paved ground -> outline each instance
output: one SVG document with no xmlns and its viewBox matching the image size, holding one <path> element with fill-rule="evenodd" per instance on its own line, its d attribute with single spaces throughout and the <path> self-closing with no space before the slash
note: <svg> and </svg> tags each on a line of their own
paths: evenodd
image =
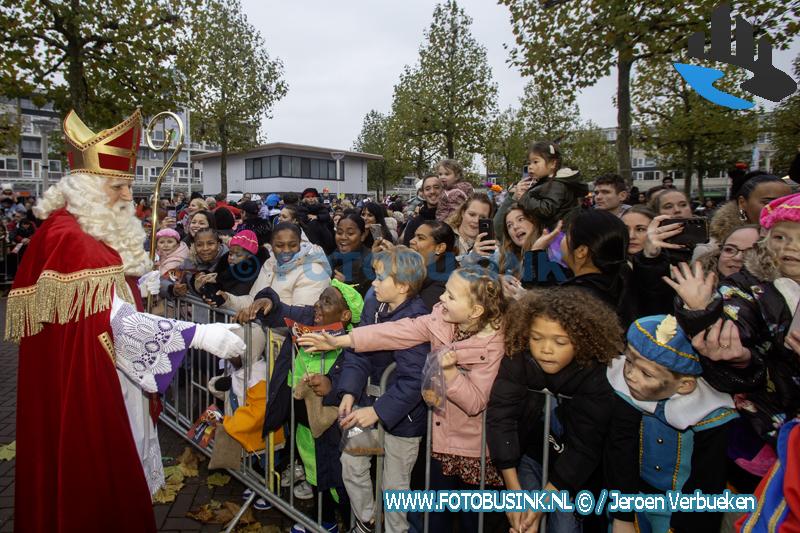
<svg viewBox="0 0 800 533">
<path fill-rule="evenodd" d="M 159 531 L 172 533 L 183 532 L 217 532 L 222 528 L 218 525 L 206 525 L 186 517 L 187 512 L 212 500 L 241 503 L 241 495 L 245 487 L 233 478 L 226 486 L 209 489 L 206 483 L 208 472 L 204 462 L 200 468 L 200 477 L 185 478 L 185 485 L 173 503 L 153 506 Z M 16 384 L 17 364 L 17 346 L 10 343 L 0 342 L 0 445 L 9 443 L 15 440 Z M 0 533 L 13 532 L 14 471 L 15 461 L 0 461 Z M 169 457 L 178 457 L 189 443 L 168 428 L 160 424 L 159 431 L 163 455 Z M 263 526 L 262 532 L 288 531 L 293 522 L 276 511 L 255 512 L 256 517 Z M 0 301 L 0 324 L 5 324 L 5 298 Z"/>
</svg>

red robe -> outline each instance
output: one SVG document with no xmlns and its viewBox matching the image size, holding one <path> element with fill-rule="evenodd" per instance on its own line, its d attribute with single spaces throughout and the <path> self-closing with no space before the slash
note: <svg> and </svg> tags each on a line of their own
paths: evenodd
<svg viewBox="0 0 800 533">
<path fill-rule="evenodd" d="M 8 339 L 20 341 L 18 375 L 16 472 L 15 479 L 15 529 L 19 532 L 156 532 L 150 494 L 133 439 L 114 361 L 113 338 L 110 323 L 111 300 L 115 290 L 130 301 L 132 296 L 125 282 L 121 258 L 116 251 L 83 232 L 75 218 L 63 208 L 51 214 L 31 240 L 8 299 L 6 333 Z"/>
</svg>

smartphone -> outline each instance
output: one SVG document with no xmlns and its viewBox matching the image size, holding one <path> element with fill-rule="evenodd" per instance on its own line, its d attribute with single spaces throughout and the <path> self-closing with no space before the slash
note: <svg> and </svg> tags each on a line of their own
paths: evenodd
<svg viewBox="0 0 800 533">
<path fill-rule="evenodd" d="M 168 210 L 167 212 L 167 216 L 170 217 L 175 218 L 176 216 L 176 210 Z"/>
<path fill-rule="evenodd" d="M 484 232 L 487 236 L 483 238 L 484 241 L 489 240 L 495 240 L 493 225 L 493 220 L 486 218 L 479 218 L 479 234 Z"/>
<path fill-rule="evenodd" d="M 682 219 L 678 218 L 672 219 L 667 219 L 662 222 L 660 226 L 665 226 L 670 224 L 679 223 L 683 225 L 683 231 L 679 234 L 666 240 L 668 243 L 681 245 L 689 249 L 694 248 L 697 244 L 706 243 L 709 239 L 707 218 L 693 217 L 695 218 Z"/>
<path fill-rule="evenodd" d="M 376 241 L 380 239 L 383 239 L 383 235 L 382 226 L 379 224 L 371 224 L 370 227 L 370 231 L 374 241 Z"/>
</svg>

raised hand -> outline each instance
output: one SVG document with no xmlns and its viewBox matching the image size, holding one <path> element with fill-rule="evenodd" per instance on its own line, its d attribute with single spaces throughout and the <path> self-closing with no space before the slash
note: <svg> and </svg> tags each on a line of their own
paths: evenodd
<svg viewBox="0 0 800 533">
<path fill-rule="evenodd" d="M 485 257 L 493 254 L 497 246 L 497 241 L 493 239 L 491 240 L 483 240 L 487 235 L 487 233 L 480 233 L 477 237 L 473 249 L 477 254 Z"/>
<path fill-rule="evenodd" d="M 672 279 L 665 276 L 661 278 L 671 287 L 676 291 L 677 295 L 681 298 L 688 309 L 693 310 L 702 310 L 706 308 L 712 300 L 716 287 L 716 275 L 712 272 L 704 275 L 701 263 L 699 261 L 694 263 L 691 269 L 687 263 L 682 262 L 677 266 L 670 266 Z"/>
<path fill-rule="evenodd" d="M 531 251 L 542 250 L 546 250 L 548 248 L 561 232 L 563 225 L 563 221 L 560 220 L 552 231 L 545 228 L 539 238 L 535 241 L 531 247 Z"/>
<path fill-rule="evenodd" d="M 683 223 L 676 223 L 660 226 L 662 221 L 670 218 L 670 215 L 659 215 L 654 218 L 648 226 L 646 239 L 643 252 L 646 257 L 651 258 L 657 257 L 661 252 L 662 249 L 684 249 L 682 245 L 665 242 L 669 239 L 679 234 L 683 231 Z"/>
</svg>

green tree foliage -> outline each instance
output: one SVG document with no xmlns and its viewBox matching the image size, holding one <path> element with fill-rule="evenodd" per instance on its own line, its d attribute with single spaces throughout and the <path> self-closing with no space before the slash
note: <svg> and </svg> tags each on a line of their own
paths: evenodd
<svg viewBox="0 0 800 533">
<path fill-rule="evenodd" d="M 792 161 L 800 148 L 800 91 L 785 100 L 771 113 L 766 128 L 771 134 L 772 143 L 776 150 L 773 159 L 772 165 L 781 176 L 787 173 Z M 800 78 L 800 55 L 794 60 L 794 69 L 795 79 Z"/>
<path fill-rule="evenodd" d="M 16 151 L 21 137 L 21 115 L 17 113 L 16 107 L 13 103 L 5 104 L 0 101 L 0 153 L 12 153 Z"/>
<path fill-rule="evenodd" d="M 248 21 L 238 0 L 204 0 L 181 43 L 177 65 L 183 98 L 192 112 L 192 138 L 198 140 L 208 140 L 221 146 L 221 192 L 227 193 L 227 156 L 230 151 L 247 149 L 258 144 L 258 134 L 262 120 L 271 116 L 272 107 L 287 93 L 287 84 L 282 80 L 283 68 L 281 60 L 270 58 L 261 35 Z"/>
<path fill-rule="evenodd" d="M 437 137 L 428 131 L 427 126 L 430 120 L 425 113 L 423 108 L 414 104 L 414 100 L 421 75 L 406 66 L 399 83 L 395 86 L 391 113 L 388 118 L 387 131 L 387 152 L 385 156 L 422 178 L 434 164 L 436 160 L 442 158 L 443 154 L 440 143 Z"/>
<path fill-rule="evenodd" d="M 686 47 L 688 36 L 695 31 L 706 31 L 710 15 L 719 0 L 645 2 L 641 0 L 599 0 L 588 2 L 581 0 L 499 0 L 510 9 L 516 45 L 511 52 L 511 60 L 527 74 L 532 75 L 540 86 L 557 90 L 564 96 L 574 97 L 579 90 L 593 85 L 598 79 L 611 73 L 612 68 L 616 69 L 617 85 L 616 96 L 618 129 L 617 152 L 619 171 L 627 180 L 631 178 L 630 144 L 631 128 L 630 85 L 634 66 L 643 60 L 668 62 Z M 753 23 L 760 33 L 768 32 L 776 46 L 785 46 L 791 41 L 798 27 L 798 3 L 775 0 L 731 1 L 734 14 L 740 14 Z"/>
<path fill-rule="evenodd" d="M 493 119 L 488 129 L 485 159 L 488 171 L 503 176 L 509 185 L 517 181 L 521 175 L 522 168 L 527 162 L 527 149 L 531 142 L 543 140 L 559 143 L 566 165 L 579 170 L 586 179 L 592 179 L 598 175 L 616 170 L 616 159 L 613 146 L 595 124 L 581 121 L 577 106 L 551 90 L 538 88 L 534 83 L 528 83 L 520 100 L 520 109 L 508 108 Z"/>
<path fill-rule="evenodd" d="M 579 170 L 584 180 L 592 181 L 600 175 L 617 172 L 616 152 L 613 143 L 608 141 L 605 135 L 599 127 L 591 121 L 587 121 L 568 134 L 560 145 L 561 150 L 564 157 L 564 165 Z"/>
<path fill-rule="evenodd" d="M 448 0 L 435 7 L 431 24 L 425 35 L 425 41 L 421 47 L 417 64 L 404 70 L 395 91 L 392 113 L 395 131 L 407 140 L 406 144 L 417 146 L 417 161 L 428 158 L 434 147 L 442 156 L 464 160 L 471 159 L 471 154 L 483 151 L 487 120 L 496 106 L 497 87 L 492 81 L 492 74 L 487 60 L 486 49 L 475 40 L 470 30 L 472 20 L 454 0 Z M 406 150 L 406 154 L 413 154 L 414 150 Z M 421 163 L 414 167 L 419 171 Z"/>
<path fill-rule="evenodd" d="M 568 134 L 581 128 L 579 110 L 576 104 L 556 90 L 545 85 L 541 86 L 533 82 L 529 82 L 525 87 L 523 95 L 520 99 L 520 115 L 524 123 L 529 142 L 544 141 L 561 142 Z"/>
<path fill-rule="evenodd" d="M 758 129 L 758 117 L 756 112 L 737 111 L 716 105 L 700 97 L 670 65 L 658 64 L 642 65 L 634 85 L 633 99 L 640 125 L 636 135 L 638 143 L 650 153 L 657 155 L 658 162 L 663 168 L 680 170 L 684 176 L 685 192 L 689 193 L 691 186 L 691 175 L 696 172 L 698 176 L 698 194 L 703 199 L 702 179 L 708 172 L 728 169 L 738 160 L 746 157 L 749 150 L 746 144 L 755 142 Z M 737 85 L 746 78 L 743 72 L 729 68 L 724 78 L 717 82 L 718 87 L 727 92 L 744 96 Z"/>
<path fill-rule="evenodd" d="M 387 189 L 399 180 L 404 175 L 404 168 L 395 159 L 389 144 L 389 117 L 375 110 L 371 110 L 364 119 L 361 131 L 353 146 L 353 150 L 384 156 L 381 161 L 368 161 L 367 165 L 368 175 L 368 188 L 376 191 L 380 194 L 386 195 Z"/>
<path fill-rule="evenodd" d="M 0 89 L 6 97 L 34 96 L 42 102 L 51 101 L 62 115 L 72 108 L 89 124 L 106 127 L 130 113 L 136 107 L 142 107 L 146 114 L 153 114 L 169 104 L 173 83 L 168 66 L 175 54 L 176 34 L 192 9 L 194 0 L 178 2 L 163 0 L 25 0 L 19 1 L 3 0 L 0 10 L 0 57 L 1 71 Z"/>
<path fill-rule="evenodd" d="M 485 164 L 488 172 L 502 177 L 505 184 L 509 185 L 519 180 L 522 174 L 523 167 L 527 162 L 527 129 L 519 110 L 512 107 L 508 107 L 490 122 L 487 134 L 487 145 L 484 154 Z"/>
</svg>

